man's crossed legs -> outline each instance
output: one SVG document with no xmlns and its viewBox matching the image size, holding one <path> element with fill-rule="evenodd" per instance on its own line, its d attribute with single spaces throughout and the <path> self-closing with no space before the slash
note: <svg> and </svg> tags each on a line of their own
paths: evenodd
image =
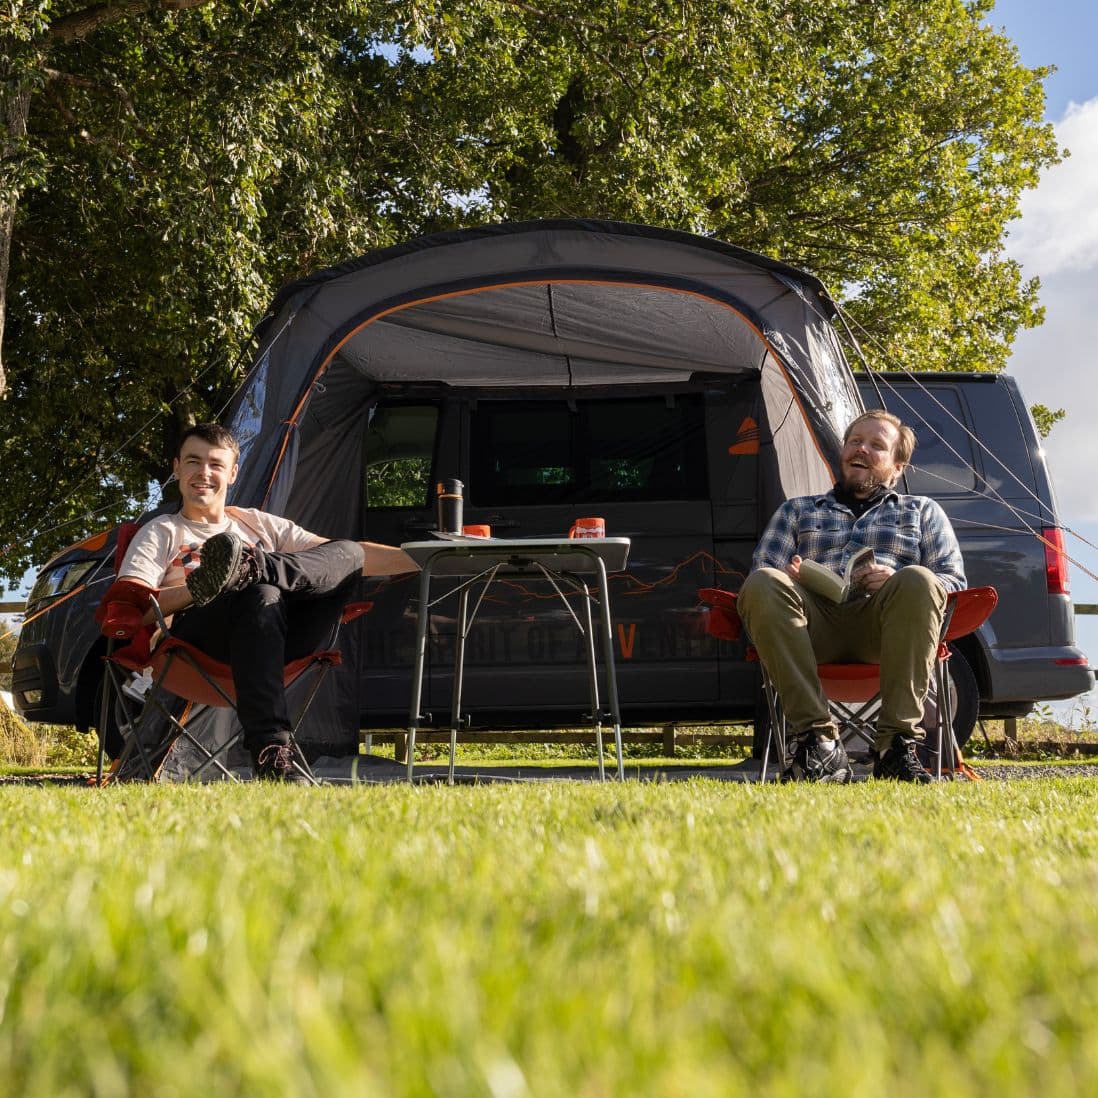
<svg viewBox="0 0 1098 1098">
<path fill-rule="evenodd" d="M 364 549 L 355 541 L 332 541 L 294 553 L 267 552 L 247 547 L 233 534 L 218 534 L 205 543 L 201 566 L 189 575 L 187 583 L 196 604 L 174 618 L 171 633 L 231 667 L 245 746 L 250 751 L 257 777 L 292 781 L 305 779 L 294 767 L 289 738 L 291 726 L 284 685 L 284 664 L 329 647 L 335 641 L 344 608 L 351 599 L 364 564 Z"/>
</svg>

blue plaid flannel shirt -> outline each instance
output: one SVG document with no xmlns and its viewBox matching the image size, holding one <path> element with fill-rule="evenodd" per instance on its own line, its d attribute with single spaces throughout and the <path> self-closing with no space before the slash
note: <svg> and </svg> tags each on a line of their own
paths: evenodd
<svg viewBox="0 0 1098 1098">
<path fill-rule="evenodd" d="M 757 546 L 752 563 L 753 571 L 765 566 L 783 570 L 795 554 L 813 560 L 841 574 L 851 553 L 864 545 L 873 548 L 876 561 L 897 570 L 908 565 L 922 565 L 935 574 L 949 592 L 967 587 L 962 557 L 953 528 L 940 506 L 928 497 L 902 494 L 892 490 L 858 519 L 829 492 L 823 495 L 792 498 L 784 503 L 772 517 Z"/>
</svg>

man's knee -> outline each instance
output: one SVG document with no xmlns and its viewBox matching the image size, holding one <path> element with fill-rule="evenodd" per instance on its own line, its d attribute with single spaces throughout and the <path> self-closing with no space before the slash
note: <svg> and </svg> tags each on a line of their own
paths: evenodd
<svg viewBox="0 0 1098 1098">
<path fill-rule="evenodd" d="M 785 572 L 775 568 L 761 568 L 750 574 L 741 587 L 738 605 L 740 616 L 750 632 L 753 624 L 757 635 L 766 629 L 766 623 L 784 623 L 788 621 L 803 621 L 805 616 L 805 605 L 795 583 Z"/>
<path fill-rule="evenodd" d="M 365 563 L 365 550 L 359 542 L 346 539 L 337 539 L 316 545 L 315 550 L 327 557 L 338 567 L 343 569 L 352 574 L 360 573 Z"/>
<path fill-rule="evenodd" d="M 784 601 L 796 594 L 793 582 L 785 572 L 773 568 L 765 567 L 756 570 L 749 574 L 739 592 L 738 603 L 741 614 L 750 613 L 752 609 L 764 605 L 772 605 L 778 600 Z"/>
<path fill-rule="evenodd" d="M 898 596 L 908 600 L 925 603 L 940 608 L 945 606 L 947 594 L 941 582 L 929 569 L 919 565 L 911 565 L 898 570 L 887 580 L 883 589 L 894 597 Z"/>
</svg>

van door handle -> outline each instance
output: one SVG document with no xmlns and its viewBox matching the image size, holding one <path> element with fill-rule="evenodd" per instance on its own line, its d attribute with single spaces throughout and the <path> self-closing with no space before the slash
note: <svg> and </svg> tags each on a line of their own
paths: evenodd
<svg viewBox="0 0 1098 1098">
<path fill-rule="evenodd" d="M 503 529 L 512 529 L 517 528 L 521 525 L 516 519 L 508 519 L 497 516 L 489 516 L 484 520 L 484 524 L 490 525 L 494 528 Z"/>
<path fill-rule="evenodd" d="M 437 529 L 437 522 L 433 520 L 419 519 L 407 519 L 403 525 L 404 529 L 410 531 L 431 531 Z"/>
</svg>

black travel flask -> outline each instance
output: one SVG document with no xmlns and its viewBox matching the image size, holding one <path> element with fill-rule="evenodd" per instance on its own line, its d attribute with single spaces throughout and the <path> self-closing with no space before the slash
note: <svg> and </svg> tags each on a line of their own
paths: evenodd
<svg viewBox="0 0 1098 1098">
<path fill-rule="evenodd" d="M 454 534 L 461 534 L 463 522 L 463 484 L 461 480 L 452 478 L 439 481 L 436 486 L 437 504 L 437 524 L 439 531 Z"/>
</svg>

